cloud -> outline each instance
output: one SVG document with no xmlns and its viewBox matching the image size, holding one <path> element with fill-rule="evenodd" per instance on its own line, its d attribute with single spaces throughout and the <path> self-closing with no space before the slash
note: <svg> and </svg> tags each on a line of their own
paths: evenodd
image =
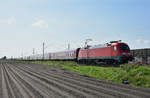
<svg viewBox="0 0 150 98">
<path fill-rule="evenodd" d="M 0 24 L 11 24 L 9 25 L 14 24 L 16 23 L 16 19 L 13 17 L 10 18 L 1 20 L 0 19 Z"/>
<path fill-rule="evenodd" d="M 136 44 L 140 45 L 141 43 L 142 45 L 142 40 L 136 40 Z"/>
<path fill-rule="evenodd" d="M 41 20 L 38 20 L 34 23 L 31 25 L 34 27 L 44 28 L 48 28 L 48 22 L 47 24 L 44 20 L 40 19 Z"/>
<path fill-rule="evenodd" d="M 136 40 L 136 44 L 141 45 L 143 44 L 146 45 L 150 44 L 150 40 L 142 40 L 138 39 L 140 40 Z"/>
<path fill-rule="evenodd" d="M 149 40 L 144 40 L 144 44 L 149 44 L 150 42 Z"/>
</svg>

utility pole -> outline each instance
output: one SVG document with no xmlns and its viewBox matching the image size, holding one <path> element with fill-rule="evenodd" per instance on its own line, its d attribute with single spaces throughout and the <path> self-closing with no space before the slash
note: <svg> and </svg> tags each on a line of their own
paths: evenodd
<svg viewBox="0 0 150 98">
<path fill-rule="evenodd" d="M 23 60 L 23 52 L 22 50 L 21 57 Z"/>
<path fill-rule="evenodd" d="M 35 49 L 33 47 L 33 56 L 35 53 Z"/>
<path fill-rule="evenodd" d="M 68 44 L 68 50 L 70 50 L 70 44 Z"/>
<path fill-rule="evenodd" d="M 44 55 L 45 43 L 43 41 L 43 61 L 44 59 Z"/>
</svg>

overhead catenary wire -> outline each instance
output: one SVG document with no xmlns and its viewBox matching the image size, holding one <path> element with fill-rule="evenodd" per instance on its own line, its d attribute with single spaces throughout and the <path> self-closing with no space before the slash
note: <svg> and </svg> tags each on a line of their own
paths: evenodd
<svg viewBox="0 0 150 98">
<path fill-rule="evenodd" d="M 23 57 L 24 56 L 30 57 L 29 56 L 41 54 L 43 59 L 44 59 L 45 52 L 46 53 L 54 52 L 61 51 L 65 51 L 69 49 L 70 51 L 71 49 L 70 45 L 71 47 L 71 44 L 70 43 L 66 45 L 67 44 L 62 44 L 58 43 L 60 44 L 55 43 L 54 45 L 54 43 L 50 43 L 46 45 L 44 41 L 42 44 L 42 49 L 41 51 L 41 47 L 36 48 L 32 48 L 32 49 L 23 53 Z M 79 47 L 81 46 L 76 44 L 78 43 L 74 43 L 73 46 L 75 47 L 71 48 L 73 49 L 75 48 L 76 45 L 76 48 Z M 50 49 L 48 52 L 45 50 Z M 22 55 L 21 56 L 22 58 Z"/>
</svg>

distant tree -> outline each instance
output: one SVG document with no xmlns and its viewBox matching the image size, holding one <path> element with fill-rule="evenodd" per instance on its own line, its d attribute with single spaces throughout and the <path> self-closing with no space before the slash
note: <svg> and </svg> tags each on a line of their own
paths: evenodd
<svg viewBox="0 0 150 98">
<path fill-rule="evenodd" d="M 3 57 L 1 58 L 3 59 L 7 59 L 7 57 L 5 56 Z"/>
</svg>

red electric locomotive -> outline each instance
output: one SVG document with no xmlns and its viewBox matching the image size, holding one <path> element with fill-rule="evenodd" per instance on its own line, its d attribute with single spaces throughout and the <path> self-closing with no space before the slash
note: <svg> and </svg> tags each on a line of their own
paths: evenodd
<svg viewBox="0 0 150 98">
<path fill-rule="evenodd" d="M 120 41 L 110 41 L 112 42 L 103 45 L 99 45 L 92 47 L 88 46 L 80 49 L 80 50 L 77 57 L 78 62 L 103 62 L 111 64 L 114 63 L 124 63 L 128 62 L 128 61 L 133 59 L 130 53 L 130 49 L 128 45 L 127 44 Z"/>
</svg>

